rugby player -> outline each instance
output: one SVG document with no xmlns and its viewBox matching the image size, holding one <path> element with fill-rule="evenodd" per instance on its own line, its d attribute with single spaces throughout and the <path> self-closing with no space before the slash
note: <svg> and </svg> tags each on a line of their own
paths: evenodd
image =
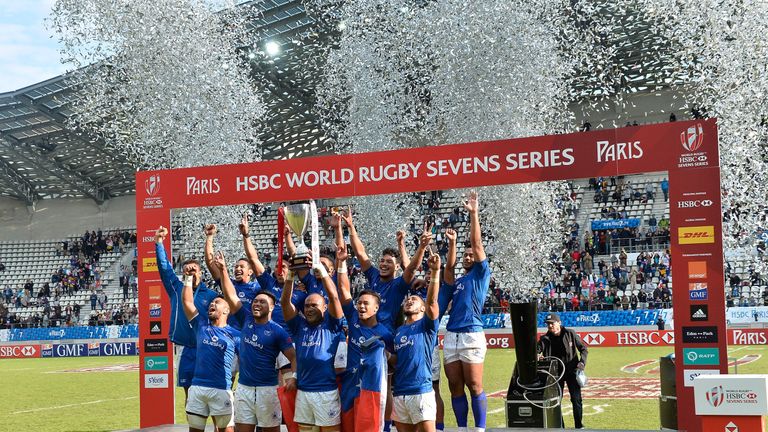
<svg viewBox="0 0 768 432">
<path fill-rule="evenodd" d="M 158 272 L 165 290 L 170 300 L 171 310 L 168 338 L 175 344 L 175 356 L 178 361 L 177 368 L 177 386 L 183 388 L 187 399 L 193 376 L 196 359 L 196 335 L 184 314 L 181 293 L 184 285 L 174 272 L 173 267 L 167 256 L 163 243 L 168 235 L 168 229 L 162 226 L 155 231 L 155 248 Z M 193 258 L 182 262 L 182 275 L 192 277 L 192 287 L 194 288 L 193 299 L 195 306 L 198 310 L 208 310 L 209 304 L 218 294 L 214 291 L 209 289 L 202 280 L 202 273 L 200 263 Z"/>
<path fill-rule="evenodd" d="M 451 402 L 460 432 L 467 431 L 467 420 L 469 409 L 466 397 L 465 386 L 469 390 L 476 431 L 481 432 L 485 430 L 486 421 L 487 401 L 482 382 L 484 360 L 486 352 L 486 344 L 481 313 L 490 282 L 490 270 L 482 242 L 479 215 L 479 204 L 477 192 L 471 191 L 464 207 L 470 215 L 469 238 L 469 245 L 463 253 L 462 266 L 465 274 L 456 281 L 454 271 L 456 263 L 456 253 L 449 253 L 444 271 L 444 282 L 454 286 L 452 297 L 452 307 L 449 317 L 444 338 L 444 364 L 451 394 Z M 449 248 L 455 251 L 456 238 L 449 238 Z"/>
<path fill-rule="evenodd" d="M 222 254 L 217 254 L 214 263 L 221 275 L 223 294 L 230 308 L 230 313 L 242 321 L 242 328 L 239 355 L 241 365 L 235 397 L 235 424 L 237 432 L 253 432 L 257 426 L 264 432 L 279 432 L 282 415 L 282 411 L 277 389 L 278 381 L 278 372 L 274 367 L 279 354 L 283 354 L 290 362 L 290 369 L 282 373 L 286 389 L 293 390 L 296 386 L 296 376 L 295 372 L 296 354 L 290 336 L 280 325 L 270 319 L 277 300 L 272 292 L 264 290 L 258 292 L 252 302 L 250 311 L 246 308 L 228 276 L 227 268 Z"/>
<path fill-rule="evenodd" d="M 229 426 L 233 416 L 233 396 L 230 386 L 232 379 L 232 366 L 239 343 L 240 332 L 227 324 L 230 311 L 228 304 L 222 297 L 216 297 L 211 301 L 207 310 L 207 316 L 201 316 L 195 304 L 192 291 L 193 283 L 193 275 L 185 276 L 182 292 L 182 303 L 184 312 L 196 335 L 197 355 L 193 377 L 186 404 L 187 418 L 190 432 L 203 432 L 209 415 L 216 427 L 227 432 L 233 432 L 233 427 Z"/>
</svg>

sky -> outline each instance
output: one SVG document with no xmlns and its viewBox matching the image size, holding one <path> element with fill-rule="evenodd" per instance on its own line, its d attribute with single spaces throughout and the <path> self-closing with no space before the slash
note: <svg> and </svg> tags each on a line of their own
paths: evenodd
<svg viewBox="0 0 768 432">
<path fill-rule="evenodd" d="M 53 32 L 47 29 L 44 21 L 49 15 L 55 0 L 0 0 L 0 93 L 16 90 L 60 75 L 66 71 L 66 67 L 60 63 L 56 39 L 52 38 Z"/>
</svg>

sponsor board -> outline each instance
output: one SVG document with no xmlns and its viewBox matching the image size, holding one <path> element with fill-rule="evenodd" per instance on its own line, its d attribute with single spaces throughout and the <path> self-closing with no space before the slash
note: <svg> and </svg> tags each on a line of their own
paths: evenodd
<svg viewBox="0 0 768 432">
<path fill-rule="evenodd" d="M 689 300 L 708 300 L 708 287 L 707 283 L 703 282 L 693 282 L 688 284 L 689 290 Z"/>
<path fill-rule="evenodd" d="M 716 326 L 704 326 L 690 327 L 682 326 L 682 333 L 683 343 L 695 344 L 696 343 L 718 343 L 718 332 Z"/>
<path fill-rule="evenodd" d="M 713 375 L 720 374 L 719 369 L 684 369 L 683 373 L 684 385 L 686 387 L 693 387 L 694 379 L 702 375 Z"/>
<path fill-rule="evenodd" d="M 143 350 L 144 353 L 168 353 L 168 340 L 164 338 L 162 339 L 144 339 L 144 343 Z"/>
<path fill-rule="evenodd" d="M 142 258 L 142 270 L 145 272 L 156 272 L 158 271 L 157 260 L 155 257 L 151 257 L 147 258 Z"/>
<path fill-rule="evenodd" d="M 149 356 L 144 358 L 144 370 L 149 371 L 164 371 L 168 370 L 169 364 L 168 357 L 162 356 Z"/>
<path fill-rule="evenodd" d="M 161 286 L 157 285 L 149 285 L 148 288 L 149 300 L 152 301 L 159 301 L 161 298 Z"/>
<path fill-rule="evenodd" d="M 144 374 L 144 388 L 150 389 L 151 388 L 169 388 L 169 378 L 168 374 Z"/>
<path fill-rule="evenodd" d="M 37 358 L 41 357 L 41 352 L 40 345 L 5 345 L 0 347 L 0 358 Z"/>
<path fill-rule="evenodd" d="M 719 365 L 719 350 L 716 348 L 683 348 L 683 365 Z"/>
<path fill-rule="evenodd" d="M 701 226 L 679 227 L 678 230 L 678 243 L 682 245 L 685 244 L 706 244 L 715 243 L 714 226 L 710 225 Z"/>
<path fill-rule="evenodd" d="M 150 321 L 149 329 L 149 333 L 153 335 L 160 334 L 162 333 L 162 322 L 160 321 Z"/>
<path fill-rule="evenodd" d="M 161 176 L 158 174 L 153 174 L 144 180 L 144 190 L 147 196 L 143 199 L 143 209 L 157 209 L 163 207 L 163 200 L 161 195 L 160 197 L 161 185 Z"/>
<path fill-rule="evenodd" d="M 726 322 L 730 324 L 740 323 L 744 324 L 753 323 L 768 323 L 768 306 L 759 306 L 755 307 L 734 307 L 726 309 Z"/>
<path fill-rule="evenodd" d="M 708 321 L 709 318 L 708 305 L 704 304 L 699 305 L 690 305 L 690 320 L 694 322 L 699 321 Z"/>
<path fill-rule="evenodd" d="M 683 151 L 678 160 L 677 168 L 687 168 L 704 167 L 709 166 L 708 156 L 707 151 L 702 148 L 704 143 L 704 133 L 702 123 L 698 123 L 683 130 L 680 135 L 680 143 L 684 151 Z"/>
<path fill-rule="evenodd" d="M 689 261 L 688 264 L 688 279 L 707 279 L 707 263 L 704 261 Z"/>
<path fill-rule="evenodd" d="M 768 376 L 764 375 L 705 375 L 694 380 L 694 395 L 696 414 L 708 416 L 712 415 L 745 416 L 762 416 L 768 413 Z"/>
<path fill-rule="evenodd" d="M 41 353 L 41 357 L 51 357 L 55 358 L 64 357 L 80 357 L 129 356 L 138 355 L 136 342 L 130 341 L 128 342 L 112 342 L 90 343 L 60 344 L 42 344 L 40 347 Z"/>
<path fill-rule="evenodd" d="M 149 306 L 149 316 L 152 318 L 157 318 L 161 317 L 161 315 L 162 307 L 160 303 L 150 303 Z"/>
</svg>

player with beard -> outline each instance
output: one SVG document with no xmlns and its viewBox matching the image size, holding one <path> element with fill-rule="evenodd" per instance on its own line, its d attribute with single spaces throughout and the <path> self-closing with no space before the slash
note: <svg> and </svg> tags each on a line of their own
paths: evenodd
<svg viewBox="0 0 768 432">
<path fill-rule="evenodd" d="M 158 271 L 165 290 L 170 300 L 171 310 L 170 328 L 168 337 L 175 344 L 175 348 L 181 348 L 181 352 L 175 353 L 178 359 L 177 372 L 177 386 L 184 388 L 186 398 L 193 378 L 196 359 L 196 336 L 184 314 L 182 298 L 183 283 L 174 272 L 173 267 L 167 256 L 163 243 L 168 235 L 168 229 L 160 225 L 155 234 L 155 248 Z M 185 277 L 191 277 L 194 290 L 193 299 L 195 306 L 198 310 L 207 310 L 211 301 L 217 297 L 217 293 L 209 289 L 202 280 L 201 264 L 196 260 L 191 259 L 183 262 L 182 267 L 182 272 Z"/>
<path fill-rule="evenodd" d="M 338 274 L 341 304 L 348 324 L 348 345 L 346 369 L 342 375 L 341 386 L 342 432 L 377 432 L 383 429 L 386 402 L 387 374 L 386 361 L 393 349 L 392 333 L 383 325 L 377 321 L 380 299 L 379 294 L 371 290 L 363 290 L 358 296 L 357 301 L 353 303 L 346 271 L 346 261 L 348 257 L 346 246 L 342 244 L 337 250 L 336 259 L 337 263 L 341 263 Z"/>
<path fill-rule="evenodd" d="M 409 432 L 434 432 L 437 411 L 435 393 L 432 386 L 432 373 L 431 369 L 433 352 L 437 342 L 437 335 L 439 328 L 439 315 L 438 294 L 440 282 L 439 275 L 441 261 L 439 255 L 431 251 L 428 261 L 430 279 L 425 300 L 417 294 L 409 295 L 404 304 L 405 323 L 398 328 L 395 338 L 396 367 L 393 382 L 394 407 L 393 418 L 396 422 L 398 431 Z"/>
<path fill-rule="evenodd" d="M 341 320 L 343 313 L 336 287 L 323 266 L 317 265 L 313 269 L 322 280 L 329 301 L 327 305 L 322 295 L 315 293 L 310 294 L 305 301 L 302 316 L 290 300 L 293 291 L 294 275 L 290 272 L 286 278 L 282 293 L 283 313 L 296 346 L 297 358 L 298 390 L 296 398 L 294 421 L 298 423 L 301 431 L 311 431 L 315 425 L 319 427 L 321 432 L 338 432 L 341 421 L 339 396 L 334 365 L 334 358 L 342 331 Z"/>
<path fill-rule="evenodd" d="M 479 203 L 476 191 L 471 191 L 464 207 L 470 215 L 469 238 L 469 245 L 463 253 L 462 264 L 465 274 L 456 281 L 454 271 L 457 255 L 449 253 L 444 273 L 444 282 L 455 287 L 452 294 L 452 307 L 447 324 L 443 350 L 445 370 L 452 397 L 451 401 L 460 432 L 467 432 L 467 420 L 469 409 L 464 388 L 469 389 L 476 432 L 485 431 L 487 403 L 482 381 L 486 344 L 481 313 L 490 282 L 490 270 L 482 242 L 479 215 Z M 449 248 L 454 251 L 456 240 L 449 238 Z"/>
<path fill-rule="evenodd" d="M 277 389 L 278 381 L 278 372 L 274 367 L 278 355 L 282 353 L 290 362 L 291 369 L 282 373 L 287 390 L 293 390 L 296 386 L 296 376 L 295 372 L 296 354 L 290 336 L 281 326 L 270 319 L 276 302 L 274 294 L 265 290 L 259 291 L 252 302 L 250 310 L 246 309 L 229 278 L 223 255 L 219 252 L 213 262 L 221 274 L 223 292 L 232 314 L 242 321 L 242 329 L 240 347 L 241 368 L 235 395 L 235 423 L 237 432 L 253 432 L 257 425 L 263 432 L 279 432 L 282 415 L 282 411 Z"/>
<path fill-rule="evenodd" d="M 197 354 L 193 378 L 186 405 L 187 418 L 190 432 L 204 431 L 208 416 L 212 417 L 214 425 L 221 430 L 233 432 L 233 428 L 229 424 L 233 416 L 233 396 L 230 386 L 232 379 L 232 366 L 239 343 L 240 332 L 227 324 L 230 310 L 226 301 L 221 297 L 214 298 L 210 303 L 206 317 L 201 316 L 195 305 L 192 290 L 194 276 L 185 276 L 182 292 L 182 301 L 184 312 L 197 337 Z"/>
</svg>

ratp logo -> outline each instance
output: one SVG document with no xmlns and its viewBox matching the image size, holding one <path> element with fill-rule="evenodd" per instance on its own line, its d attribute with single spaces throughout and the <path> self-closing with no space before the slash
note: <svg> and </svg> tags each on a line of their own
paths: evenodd
<svg viewBox="0 0 768 432">
<path fill-rule="evenodd" d="M 694 152 L 702 146 L 704 134 L 702 124 L 698 122 L 695 126 L 691 126 L 685 131 L 681 132 L 680 139 L 683 148 L 689 152 Z"/>
<path fill-rule="evenodd" d="M 160 187 L 160 176 L 156 174 L 151 176 L 145 180 L 145 189 L 146 193 L 150 196 L 155 196 L 159 193 Z"/>
<path fill-rule="evenodd" d="M 724 392 L 722 386 L 717 386 L 712 388 L 706 392 L 706 399 L 709 404 L 714 407 L 719 407 L 723 403 L 724 399 Z"/>
</svg>

